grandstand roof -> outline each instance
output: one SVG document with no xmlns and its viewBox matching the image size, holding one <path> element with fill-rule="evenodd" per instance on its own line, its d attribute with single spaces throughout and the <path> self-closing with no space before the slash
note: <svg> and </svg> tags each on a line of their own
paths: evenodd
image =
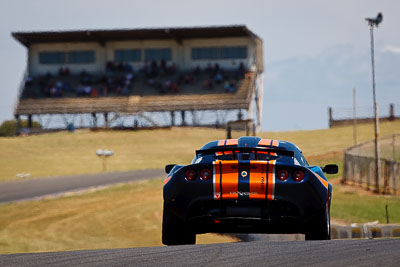
<svg viewBox="0 0 400 267">
<path fill-rule="evenodd" d="M 230 25 L 226 26 L 209 26 L 203 27 L 153 28 L 127 29 L 101 30 L 87 30 L 65 31 L 51 31 L 29 32 L 13 32 L 12 36 L 17 40 L 27 47 L 34 43 L 65 42 L 98 42 L 103 43 L 107 41 L 118 40 L 134 40 L 157 39 L 174 39 L 179 42 L 184 39 L 199 38 L 232 37 L 249 37 L 261 40 L 257 35 L 252 32 L 244 25 Z"/>
</svg>

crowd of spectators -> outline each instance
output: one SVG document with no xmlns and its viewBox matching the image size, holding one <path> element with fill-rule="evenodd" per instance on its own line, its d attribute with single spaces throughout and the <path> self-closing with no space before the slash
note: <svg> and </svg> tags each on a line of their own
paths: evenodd
<svg viewBox="0 0 400 267">
<path fill-rule="evenodd" d="M 224 92 L 231 93 L 235 91 L 239 80 L 242 80 L 247 70 L 242 62 L 235 71 L 227 71 L 221 68 L 218 63 L 213 64 L 209 64 L 203 69 L 198 66 L 191 71 L 187 72 L 178 72 L 176 64 L 167 64 L 166 60 L 161 60 L 158 64 L 155 60 L 149 63 L 145 63 L 141 68 L 136 71 L 130 64 L 125 63 L 107 62 L 104 75 L 99 76 L 93 75 L 84 70 L 77 77 L 76 75 L 71 79 L 67 78 L 72 76 L 68 67 L 61 67 L 58 72 L 58 76 L 47 73 L 35 79 L 30 76 L 26 77 L 24 95 L 27 97 L 62 97 L 66 95 L 87 96 L 96 97 L 100 96 L 123 95 L 130 95 L 136 79 L 140 78 L 143 82 L 144 87 L 154 88 L 160 94 L 176 94 L 182 91 L 182 88 L 193 86 L 202 87 L 203 89 L 212 90 L 216 88 L 223 88 Z M 40 92 L 32 90 L 34 84 L 37 84 Z"/>
</svg>

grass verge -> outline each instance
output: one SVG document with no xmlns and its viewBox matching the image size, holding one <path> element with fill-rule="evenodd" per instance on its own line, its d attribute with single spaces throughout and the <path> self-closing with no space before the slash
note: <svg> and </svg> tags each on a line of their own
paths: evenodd
<svg viewBox="0 0 400 267">
<path fill-rule="evenodd" d="M 40 252 L 53 251 L 134 247 L 161 246 L 162 196 L 162 179 L 153 179 L 134 183 L 116 186 L 95 192 L 85 194 L 44 200 L 0 205 L 0 253 Z M 238 240 L 231 237 L 212 234 L 198 235 L 198 243 L 233 242 Z"/>
<path fill-rule="evenodd" d="M 23 137 L 0 138 L 0 181 L 20 179 L 17 174 L 29 173 L 31 177 L 39 177 L 80 174 L 97 173 L 102 171 L 102 161 L 95 156 L 95 151 L 100 148 L 113 150 L 116 154 L 107 160 L 107 171 L 123 171 L 154 168 L 160 168 L 169 163 L 188 163 L 194 157 L 194 151 L 210 141 L 225 138 L 225 130 L 220 130 L 197 128 L 173 128 L 169 129 L 134 131 L 110 131 L 92 132 L 87 130 L 77 131 L 75 133 L 63 132 Z M 342 151 L 347 147 L 353 145 L 352 126 L 346 126 L 329 129 L 308 131 L 266 132 L 260 134 L 261 137 L 292 141 L 301 148 L 307 157 L 313 157 L 318 162 L 318 156 L 331 152 Z M 373 124 L 363 124 L 358 127 L 358 141 L 362 142 L 373 138 Z M 400 132 L 400 121 L 381 123 L 381 136 Z M 245 132 L 233 132 L 234 137 L 242 136 Z"/>
</svg>

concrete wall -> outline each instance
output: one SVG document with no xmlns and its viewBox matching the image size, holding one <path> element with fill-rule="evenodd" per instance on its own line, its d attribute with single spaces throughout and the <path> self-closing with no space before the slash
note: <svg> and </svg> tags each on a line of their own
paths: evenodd
<svg viewBox="0 0 400 267">
<path fill-rule="evenodd" d="M 114 61 L 114 51 L 117 49 L 142 49 L 142 62 L 129 62 L 136 70 L 140 68 L 145 64 L 144 49 L 149 48 L 171 48 L 171 53 L 172 59 L 169 63 L 176 63 L 179 68 L 183 70 L 194 69 L 197 65 L 204 69 L 209 63 L 213 64 L 218 63 L 222 68 L 229 69 L 236 69 L 242 61 L 248 68 L 256 64 L 256 46 L 252 39 L 245 37 L 239 38 L 224 38 L 202 39 L 186 39 L 179 43 L 175 40 L 153 40 L 131 41 L 112 41 L 102 44 L 93 42 L 89 43 L 52 43 L 34 44 L 30 46 L 28 60 L 28 69 L 30 75 L 35 76 L 49 72 L 53 74 L 57 73 L 59 68 L 63 66 L 67 66 L 71 72 L 77 74 L 85 70 L 91 73 L 99 73 L 104 72 L 107 61 Z M 194 47 L 223 47 L 225 46 L 247 46 L 248 58 L 234 60 L 230 59 L 222 60 L 191 60 L 191 49 Z M 39 53 L 45 51 L 55 51 L 67 52 L 77 50 L 93 50 L 95 53 L 95 62 L 92 64 L 39 64 Z"/>
</svg>

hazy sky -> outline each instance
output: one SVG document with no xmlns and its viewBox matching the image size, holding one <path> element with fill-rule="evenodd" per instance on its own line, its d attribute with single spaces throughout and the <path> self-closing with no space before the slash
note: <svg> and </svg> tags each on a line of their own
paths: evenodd
<svg viewBox="0 0 400 267">
<path fill-rule="evenodd" d="M 327 127 L 327 106 L 352 107 L 352 88 L 356 87 L 358 91 L 358 103 L 365 108 L 372 105 L 370 49 L 370 36 L 365 17 L 374 17 L 380 10 L 383 14 L 383 22 L 375 32 L 377 91 L 378 102 L 386 110 L 386 104 L 395 103 L 399 115 L 400 103 L 400 1 L 341 0 L 329 1 L 316 0 L 300 1 L 271 1 L 235 0 L 223 1 L 211 0 L 193 1 L 189 0 L 155 1 L 115 0 L 111 1 L 91 0 L 37 0 L 33 1 L 11 0 L 0 0 L 0 74 L 1 80 L 0 121 L 12 118 L 16 95 L 26 64 L 26 49 L 12 38 L 10 32 L 17 31 L 134 28 L 174 26 L 178 27 L 216 25 L 244 24 L 263 39 L 265 68 L 264 77 L 264 111 L 263 130 L 311 129 Z"/>
</svg>

